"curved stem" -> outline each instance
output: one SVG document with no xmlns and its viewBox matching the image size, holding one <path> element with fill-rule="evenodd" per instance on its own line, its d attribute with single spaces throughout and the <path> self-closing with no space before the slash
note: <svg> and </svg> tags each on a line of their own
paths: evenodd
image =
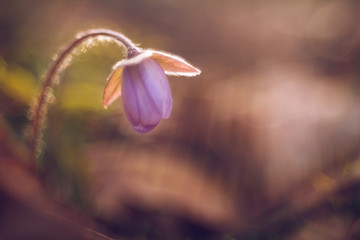
<svg viewBox="0 0 360 240">
<path fill-rule="evenodd" d="M 87 39 L 100 36 L 104 36 L 112 38 L 126 47 L 127 53 L 128 58 L 133 56 L 137 54 L 139 50 L 129 39 L 120 33 L 111 30 L 105 29 L 95 29 L 83 32 L 77 35 L 75 39 L 67 44 L 65 48 L 61 50 L 56 60 L 55 60 L 46 76 L 45 80 L 43 83 L 40 95 L 37 100 L 31 111 L 31 120 L 32 122 L 30 126 L 30 152 L 31 156 L 35 159 L 37 158 L 37 152 L 42 130 L 45 117 L 47 113 L 47 97 L 52 86 L 53 86 L 55 77 L 57 75 L 60 68 L 71 54 L 74 49 Z"/>
</svg>

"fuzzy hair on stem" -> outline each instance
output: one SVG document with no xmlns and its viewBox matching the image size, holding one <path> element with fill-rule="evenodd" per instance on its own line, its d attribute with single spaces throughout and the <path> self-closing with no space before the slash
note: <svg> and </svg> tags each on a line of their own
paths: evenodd
<svg viewBox="0 0 360 240">
<path fill-rule="evenodd" d="M 41 88 L 40 94 L 30 109 L 30 118 L 29 145 L 31 157 L 36 161 L 41 152 L 41 139 L 42 131 L 45 127 L 45 119 L 48 109 L 48 103 L 49 91 L 52 91 L 52 88 L 55 83 L 59 73 L 64 67 L 74 51 L 79 45 L 92 38 L 104 37 L 111 38 L 125 47 L 128 56 L 132 56 L 137 55 L 140 49 L 129 39 L 122 34 L 108 29 L 93 29 L 78 33 L 73 40 L 68 43 L 64 48 L 59 51 L 56 58 L 50 67 L 47 73 Z"/>
</svg>

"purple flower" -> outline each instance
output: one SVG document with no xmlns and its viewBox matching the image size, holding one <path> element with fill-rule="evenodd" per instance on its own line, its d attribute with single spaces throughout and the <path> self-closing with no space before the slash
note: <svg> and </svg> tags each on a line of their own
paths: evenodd
<svg viewBox="0 0 360 240">
<path fill-rule="evenodd" d="M 172 108 L 172 98 L 170 86 L 166 75 L 189 76 L 194 76 L 200 74 L 200 70 L 194 67 L 178 56 L 158 51 L 148 50 L 133 49 L 135 52 L 130 52 L 128 59 L 118 62 L 114 67 L 114 69 L 109 78 L 104 91 L 103 100 L 104 107 L 106 107 L 122 95 L 124 111 L 128 119 L 135 130 L 142 133 L 146 133 L 156 127 L 162 118 L 166 119 L 169 118 Z M 122 88 L 121 85 L 121 78 L 122 80 Z"/>
</svg>

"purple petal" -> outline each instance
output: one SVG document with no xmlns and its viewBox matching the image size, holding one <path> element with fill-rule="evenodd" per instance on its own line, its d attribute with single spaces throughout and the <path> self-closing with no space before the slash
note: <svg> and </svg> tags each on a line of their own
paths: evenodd
<svg viewBox="0 0 360 240">
<path fill-rule="evenodd" d="M 138 65 L 140 74 L 143 81 L 145 87 L 153 102 L 164 119 L 167 119 L 170 115 L 172 108 L 172 96 L 171 91 L 167 77 L 159 63 L 153 59 L 149 58 L 143 61 Z"/>
<path fill-rule="evenodd" d="M 147 89 L 144 83 L 144 80 L 141 75 L 139 69 L 139 65 L 132 66 L 128 66 L 124 68 L 122 77 L 123 85 L 122 90 L 123 104 L 126 115 L 135 130 L 143 133 L 147 132 L 151 130 L 159 123 L 162 118 L 162 113 L 159 111 Z M 148 78 L 149 81 L 153 78 Z M 147 71 L 145 70 L 145 76 Z"/>
</svg>

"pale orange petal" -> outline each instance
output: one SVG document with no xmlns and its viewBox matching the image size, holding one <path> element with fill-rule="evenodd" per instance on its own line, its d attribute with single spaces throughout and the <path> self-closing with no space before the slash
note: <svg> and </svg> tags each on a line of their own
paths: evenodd
<svg viewBox="0 0 360 240">
<path fill-rule="evenodd" d="M 155 59 L 161 66 L 166 74 L 168 75 L 185 76 L 195 76 L 201 73 L 201 71 L 190 64 L 185 60 L 182 58 L 178 56 L 163 52 L 150 50 L 152 53 L 151 58 Z"/>
<path fill-rule="evenodd" d="M 104 90 L 103 97 L 103 106 L 106 108 L 114 101 L 119 97 L 121 96 L 121 82 L 122 72 L 123 68 L 121 67 L 114 69 L 113 71 L 109 77 L 106 85 Z"/>
</svg>

